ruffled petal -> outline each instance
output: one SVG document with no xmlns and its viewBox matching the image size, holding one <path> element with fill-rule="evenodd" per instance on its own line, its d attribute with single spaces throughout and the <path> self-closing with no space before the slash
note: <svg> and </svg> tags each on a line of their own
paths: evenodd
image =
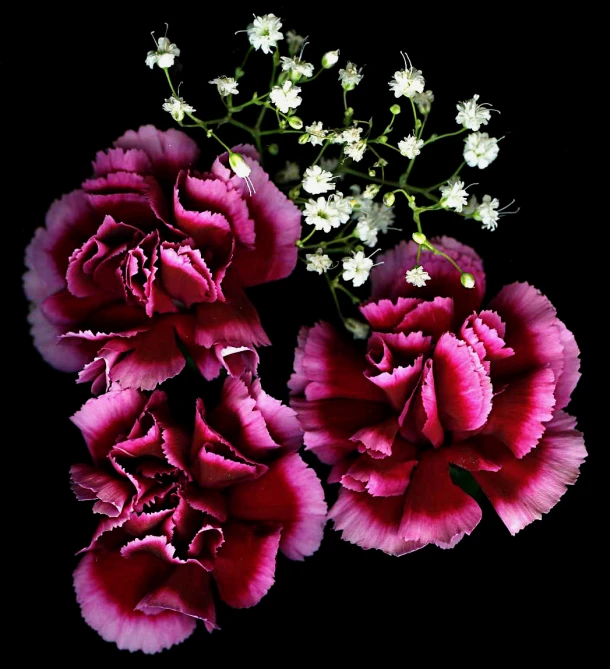
<svg viewBox="0 0 610 669">
<path fill-rule="evenodd" d="M 536 447 L 521 459 L 517 459 L 506 449 L 497 444 L 490 455 L 502 465 L 498 472 L 478 472 L 473 475 L 506 526 L 513 535 L 554 507 L 570 485 L 578 479 L 580 466 L 587 456 L 582 433 L 575 429 L 575 420 L 560 410 L 548 425 L 544 435 Z"/>
<path fill-rule="evenodd" d="M 422 548 L 425 544 L 421 542 L 411 541 L 405 541 L 401 536 L 398 530 L 403 510 L 404 502 L 404 497 L 372 497 L 368 494 L 342 489 L 337 500 L 329 512 L 329 518 L 333 520 L 335 529 L 341 532 L 342 539 L 366 549 L 375 548 L 391 555 L 403 555 Z"/>
<path fill-rule="evenodd" d="M 322 486 L 314 470 L 307 466 L 298 454 L 291 453 L 282 457 L 271 465 L 268 472 L 257 480 L 246 482 L 229 490 L 229 505 L 232 515 L 239 519 L 254 521 L 267 521 L 281 524 L 283 526 L 280 548 L 287 557 L 294 560 L 300 560 L 316 551 L 321 543 L 327 510 Z"/>
<path fill-rule="evenodd" d="M 115 642 L 120 650 L 139 651 L 146 653 L 155 653 L 181 642 L 191 635 L 196 625 L 196 619 L 173 611 L 162 611 L 154 615 L 147 615 L 137 610 L 136 606 L 147 593 L 169 574 L 174 567 L 150 553 L 141 552 L 129 558 L 124 558 L 118 552 L 92 551 L 83 556 L 74 573 L 74 587 L 84 620 L 107 641 Z"/>
<path fill-rule="evenodd" d="M 411 481 L 406 492 L 404 510 L 400 524 L 399 533 L 404 539 L 425 544 L 433 543 L 443 548 L 453 547 L 466 534 L 470 534 L 480 521 L 482 512 L 477 502 L 452 482 L 449 469 L 450 449 L 437 449 L 424 452 L 418 464 L 411 476 Z"/>
<path fill-rule="evenodd" d="M 236 608 L 245 608 L 256 605 L 274 583 L 276 560 L 281 534 L 281 528 L 276 526 L 255 525 L 232 521 L 223 528 L 225 541 L 216 558 L 214 576 L 221 598 L 229 605 Z"/>
<path fill-rule="evenodd" d="M 553 418 L 555 378 L 550 368 L 536 370 L 524 377 L 514 381 L 493 398 L 493 407 L 482 433 L 493 435 L 505 444 L 517 458 L 521 458 L 535 447 L 546 428 L 545 424 Z"/>
</svg>

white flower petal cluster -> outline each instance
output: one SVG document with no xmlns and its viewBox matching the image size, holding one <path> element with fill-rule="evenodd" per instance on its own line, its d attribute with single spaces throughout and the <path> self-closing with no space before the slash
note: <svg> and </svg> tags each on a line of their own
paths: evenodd
<svg viewBox="0 0 610 669">
<path fill-rule="evenodd" d="M 473 219 L 482 223 L 482 228 L 492 231 L 497 229 L 498 221 L 501 215 L 499 208 L 499 200 L 487 194 L 483 196 L 482 202 L 478 202 L 476 196 L 471 196 L 468 203 L 468 206 L 463 209 L 463 213 L 467 219 Z"/>
<path fill-rule="evenodd" d="M 283 39 L 283 34 L 280 30 L 282 24 L 280 19 L 273 14 L 267 14 L 262 16 L 255 16 L 253 23 L 248 26 L 247 31 L 249 41 L 256 51 L 260 49 L 265 54 L 270 53 L 272 49 L 277 46 L 277 41 Z"/>
<path fill-rule="evenodd" d="M 286 161 L 284 168 L 280 170 L 276 173 L 275 180 L 277 184 L 283 184 L 300 180 L 300 170 L 299 166 L 297 162 L 290 161 Z"/>
<path fill-rule="evenodd" d="M 301 104 L 302 99 L 299 95 L 301 88 L 294 85 L 292 81 L 288 80 L 280 86 L 274 86 L 270 94 L 270 98 L 272 102 L 282 113 L 287 114 L 289 110 L 297 107 Z"/>
<path fill-rule="evenodd" d="M 306 77 L 311 77 L 313 74 L 314 66 L 311 64 L 301 60 L 299 57 L 295 56 L 291 58 L 287 57 L 281 57 L 282 70 L 287 71 L 292 75 L 296 75 Z"/>
<path fill-rule="evenodd" d="M 352 210 L 348 198 L 343 198 L 340 193 L 333 194 L 327 199 L 320 197 L 316 199 L 309 199 L 304 208 L 304 214 L 305 222 L 309 225 L 313 225 L 316 230 L 320 230 L 327 233 L 332 229 L 338 227 L 349 220 Z"/>
<path fill-rule="evenodd" d="M 458 124 L 466 128 L 474 131 L 478 131 L 482 125 L 486 125 L 489 121 L 491 117 L 491 112 L 484 104 L 478 104 L 479 95 L 475 94 L 472 99 L 457 104 L 458 113 L 455 119 Z"/>
<path fill-rule="evenodd" d="M 405 276 L 406 282 L 417 287 L 424 287 L 427 281 L 431 279 L 431 276 L 425 271 L 421 265 L 419 265 L 407 271 Z"/>
<path fill-rule="evenodd" d="M 192 113 L 196 111 L 192 106 L 186 103 L 182 97 L 177 97 L 172 95 L 170 98 L 166 99 L 162 107 L 163 109 L 171 114 L 175 121 L 180 122 L 184 119 L 186 113 Z"/>
<path fill-rule="evenodd" d="M 302 46 L 305 41 L 304 37 L 298 34 L 293 30 L 289 30 L 286 35 L 286 40 L 289 54 L 294 55 L 298 53 Z"/>
<path fill-rule="evenodd" d="M 354 287 L 358 287 L 364 284 L 368 278 L 373 264 L 372 259 L 364 256 L 364 252 L 358 251 L 351 257 L 344 258 L 342 261 L 343 267 L 343 271 L 342 278 L 346 281 L 352 281 Z"/>
<path fill-rule="evenodd" d="M 376 245 L 378 240 L 379 229 L 375 225 L 373 221 L 363 217 L 357 224 L 356 229 L 356 233 L 361 241 L 368 247 L 372 247 Z"/>
<path fill-rule="evenodd" d="M 305 128 L 306 131 L 309 135 L 308 141 L 314 146 L 323 144 L 325 139 L 329 132 L 323 128 L 323 124 L 320 122 L 314 122 Z"/>
<path fill-rule="evenodd" d="M 146 58 L 146 64 L 152 69 L 155 64 L 162 68 L 168 68 L 174 65 L 175 57 L 180 56 L 180 50 L 175 44 L 171 43 L 167 37 L 161 37 L 156 44 L 158 48 L 154 51 L 149 51 Z"/>
<path fill-rule="evenodd" d="M 395 97 L 399 97 L 404 96 L 411 99 L 415 97 L 415 95 L 423 93 L 425 86 L 425 80 L 421 71 L 411 67 L 407 69 L 396 71 L 393 78 L 389 83 L 390 88 L 394 93 Z"/>
<path fill-rule="evenodd" d="M 464 158 L 467 164 L 471 167 L 486 168 L 497 156 L 499 151 L 498 140 L 492 137 L 489 137 L 488 133 L 482 132 L 473 132 L 465 139 Z"/>
<path fill-rule="evenodd" d="M 333 263 L 329 256 L 324 253 L 322 248 L 318 248 L 315 254 L 306 254 L 306 259 L 307 263 L 306 267 L 307 271 L 315 271 L 320 275 L 324 273 L 332 267 Z"/>
<path fill-rule="evenodd" d="M 347 91 L 353 90 L 355 86 L 359 84 L 363 77 L 361 73 L 361 67 L 360 69 L 354 64 L 348 61 L 345 69 L 339 69 L 339 79 L 344 89 Z"/>
<path fill-rule="evenodd" d="M 467 198 L 468 194 L 464 187 L 464 182 L 459 180 L 449 180 L 446 184 L 440 187 L 441 197 L 440 204 L 445 208 L 453 209 L 457 212 L 462 212 L 463 206 L 467 204 Z"/>
<path fill-rule="evenodd" d="M 238 84 L 234 77 L 221 76 L 207 82 L 217 86 L 218 93 L 223 97 L 225 97 L 229 95 L 238 94 Z"/>
<path fill-rule="evenodd" d="M 363 157 L 367 147 L 366 141 L 362 140 L 355 143 L 347 144 L 344 147 L 344 154 L 351 158 L 356 162 L 359 162 Z"/>
<path fill-rule="evenodd" d="M 361 141 L 362 128 L 355 125 L 351 127 L 338 134 L 334 140 L 333 139 L 334 143 L 353 144 Z"/>
<path fill-rule="evenodd" d="M 313 165 L 315 166 L 308 167 L 305 171 L 302 183 L 304 190 L 311 194 L 318 194 L 328 192 L 335 189 L 335 185 L 333 182 L 333 175 L 331 172 L 324 170 L 318 165 Z"/>
<path fill-rule="evenodd" d="M 401 154 L 409 159 L 413 159 L 415 156 L 420 155 L 424 142 L 422 139 L 417 139 L 414 135 L 410 135 L 398 142 L 398 148 Z"/>
</svg>

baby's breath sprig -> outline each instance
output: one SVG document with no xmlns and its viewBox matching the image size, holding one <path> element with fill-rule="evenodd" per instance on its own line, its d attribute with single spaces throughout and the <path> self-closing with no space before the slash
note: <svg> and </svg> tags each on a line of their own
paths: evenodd
<svg viewBox="0 0 610 669">
<path fill-rule="evenodd" d="M 405 268 L 405 281 L 416 288 L 433 279 L 420 262 L 427 252 L 443 257 L 459 272 L 461 283 L 467 288 L 474 287 L 474 278 L 428 240 L 422 227 L 422 214 L 433 211 L 446 211 L 480 223 L 483 230 L 494 231 L 502 214 L 517 213 L 486 193 L 480 203 L 467 189 L 479 185 L 464 177 L 464 170 L 488 168 L 498 157 L 500 140 L 485 131 L 496 111 L 477 94 L 456 103 L 456 128 L 427 133 L 435 98 L 421 70 L 415 68 L 406 52 L 401 52 L 404 68 L 395 70 L 387 85 L 396 102 L 384 108 L 391 115 L 380 133 L 373 119 L 357 115 L 355 89 L 369 84 L 361 66 L 346 58 L 342 64 L 340 49 L 326 50 L 315 65 L 310 51 L 316 46 L 292 30 L 284 34 L 281 19 L 273 14 L 259 15 L 243 30 L 236 31 L 247 35 L 248 47 L 240 64 L 232 68 L 233 75 L 218 74 L 207 81 L 215 87 L 223 111 L 221 116 L 203 119 L 196 115 L 196 107 L 210 109 L 209 88 L 186 102 L 172 82 L 170 71 L 181 51 L 166 35 L 158 40 L 146 58 L 146 65 L 163 69 L 172 94 L 161 105 L 182 128 L 202 128 L 206 137 L 217 141 L 229 155 L 229 165 L 236 175 L 246 180 L 251 198 L 258 196 L 250 179 L 250 168 L 240 153 L 229 148 L 245 140 L 223 140 L 231 128 L 249 137 L 256 147 L 262 160 L 280 155 L 290 140 L 301 156 L 290 155 L 275 181 L 303 212 L 303 237 L 296 242 L 300 258 L 309 272 L 325 277 L 344 326 L 357 338 L 367 337 L 366 325 L 344 313 L 340 302 L 347 299 L 349 308 L 361 302 L 357 292 L 366 285 L 384 234 L 401 228 L 418 245 L 415 266 Z M 439 176 L 431 186 L 415 185 L 412 180 L 415 166 L 442 140 L 447 146 L 445 161 L 434 159 Z M 328 104 L 316 106 L 316 118 L 308 118 L 303 102 L 314 94 L 312 86 L 320 77 L 335 77 L 338 109 L 334 110 L 327 89 L 323 95 Z M 265 84 L 252 78 L 249 65 L 260 58 L 270 58 Z M 397 195 L 403 195 L 410 212 L 411 227 L 402 213 Z M 404 97 L 411 113 L 403 113 Z M 261 70 L 259 62 L 252 68 L 257 75 Z"/>
</svg>

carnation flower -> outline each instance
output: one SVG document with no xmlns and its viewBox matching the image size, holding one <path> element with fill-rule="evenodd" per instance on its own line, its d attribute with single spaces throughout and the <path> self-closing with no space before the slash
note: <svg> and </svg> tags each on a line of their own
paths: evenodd
<svg viewBox="0 0 610 669">
<path fill-rule="evenodd" d="M 430 241 L 476 280 L 469 291 L 461 286 L 459 273 L 442 257 L 424 252 L 419 264 L 435 280 L 419 288 L 405 281 L 404 268 L 416 265 L 418 245 L 403 242 L 381 256 L 382 264 L 371 273 L 371 299 L 359 308 L 373 331 L 362 348 L 324 321 L 301 330 L 290 384 L 292 405 L 304 430 L 305 447 L 331 468 L 329 483 L 340 483 L 339 496 L 328 514 L 344 540 L 399 556 L 432 544 L 449 549 L 474 530 L 483 515 L 478 502 L 455 482 L 467 479 L 484 493 L 512 535 L 549 511 L 577 478 L 586 453 L 581 433 L 575 427 L 575 420 L 564 411 L 579 377 L 579 352 L 573 336 L 546 297 L 526 282 L 507 285 L 484 307 L 485 278 L 480 257 L 472 249 L 444 236 Z"/>
<path fill-rule="evenodd" d="M 300 210 L 278 190 L 259 165 L 257 152 L 249 145 L 236 146 L 257 194 L 250 198 L 247 183 L 230 169 L 228 154 L 220 155 L 203 174 L 194 169 L 199 155 L 196 144 L 182 132 L 145 126 L 122 135 L 109 150 L 98 153 L 93 164 L 93 176 L 78 189 L 55 202 L 48 211 L 45 227 L 38 229 L 26 252 L 25 292 L 31 303 L 29 318 L 35 345 L 48 363 L 63 371 L 80 371 L 79 382 L 91 381 L 94 394 L 117 386 L 149 390 L 183 370 L 187 353 L 207 380 L 216 377 L 222 368 L 233 374 L 256 370 L 258 360 L 257 347 L 269 343 L 256 311 L 242 289 L 288 276 L 294 268 L 297 257 L 295 243 L 300 234 Z"/>
<path fill-rule="evenodd" d="M 247 377 L 225 380 L 218 404 L 210 409 L 197 399 L 193 429 L 188 430 L 171 418 L 165 393 L 158 390 L 151 395 L 128 389 L 110 392 L 88 401 L 72 418 L 84 437 L 94 464 L 76 464 L 71 469 L 72 488 L 78 500 L 94 501 L 94 511 L 102 517 L 89 545 L 84 550 L 74 574 L 75 593 L 85 621 L 106 639 L 122 649 L 155 653 L 185 640 L 194 630 L 199 619 L 209 631 L 217 629 L 215 603 L 217 597 L 230 606 L 241 608 L 256 605 L 274 583 L 277 551 L 292 560 L 301 560 L 318 550 L 327 516 L 322 485 L 297 452 L 303 438 L 293 411 L 265 393 L 258 380 Z"/>
</svg>

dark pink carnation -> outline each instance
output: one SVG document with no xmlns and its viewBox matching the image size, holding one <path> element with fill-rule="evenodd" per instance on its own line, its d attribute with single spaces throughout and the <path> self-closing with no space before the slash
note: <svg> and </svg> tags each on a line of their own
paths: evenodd
<svg viewBox="0 0 610 669">
<path fill-rule="evenodd" d="M 74 465 L 71 469 L 72 488 L 78 499 L 94 501 L 93 510 L 103 517 L 73 576 L 76 594 L 84 619 L 106 640 L 115 642 L 119 648 L 154 653 L 187 639 L 199 618 L 209 632 L 217 627 L 213 591 L 231 607 L 253 607 L 274 583 L 277 550 L 292 560 L 300 560 L 316 551 L 322 538 L 327 513 L 321 482 L 297 452 L 303 436 L 294 412 L 264 392 L 258 380 L 246 375 L 241 379 L 229 377 L 224 383 L 219 403 L 210 411 L 198 399 L 193 428 L 188 431 L 171 419 L 165 394 L 158 390 L 149 395 L 135 389 L 114 390 L 88 401 L 72 418 L 85 438 L 93 463 Z"/>
<path fill-rule="evenodd" d="M 194 170 L 200 152 L 193 140 L 178 130 L 161 131 L 149 125 L 119 137 L 113 148 L 98 153 L 93 163 L 93 174 L 79 189 L 54 202 L 47 215 L 45 227 L 37 230 L 26 252 L 25 292 L 31 303 L 30 322 L 35 345 L 49 363 L 62 371 L 81 371 L 79 381 L 92 381 L 94 393 L 118 386 L 151 390 L 183 369 L 187 352 L 207 379 L 214 378 L 223 366 L 231 375 L 256 370 L 258 359 L 255 347 L 269 343 L 255 310 L 242 288 L 286 277 L 293 270 L 297 258 L 295 242 L 300 234 L 300 210 L 276 188 L 259 164 L 257 152 L 249 145 L 234 146 L 250 167 L 256 194 L 250 197 L 246 183 L 229 169 L 227 153 L 218 157 L 207 173 Z"/>
<path fill-rule="evenodd" d="M 422 254 L 422 265 L 432 278 L 423 289 L 405 283 L 405 272 L 416 264 L 417 245 L 403 242 L 382 256 L 372 272 L 372 300 L 360 307 L 373 332 L 362 348 L 325 321 L 301 330 L 290 384 L 292 405 L 304 430 L 305 446 L 332 468 L 328 481 L 341 484 L 339 495 L 329 514 L 344 539 L 361 546 L 400 555 L 432 543 L 445 548 L 452 547 L 466 534 L 470 534 L 481 518 L 481 507 L 453 481 L 468 475 L 474 478 L 512 534 L 550 510 L 576 478 L 586 455 L 582 434 L 575 429 L 575 420 L 563 411 L 579 378 L 579 351 L 574 339 L 547 298 L 527 283 L 508 284 L 482 309 L 485 277 L 481 260 L 472 249 L 444 236 L 432 242 L 458 262 L 464 271 L 472 273 L 477 282 L 473 290 L 464 289 L 454 268 L 440 257 Z"/>
</svg>

